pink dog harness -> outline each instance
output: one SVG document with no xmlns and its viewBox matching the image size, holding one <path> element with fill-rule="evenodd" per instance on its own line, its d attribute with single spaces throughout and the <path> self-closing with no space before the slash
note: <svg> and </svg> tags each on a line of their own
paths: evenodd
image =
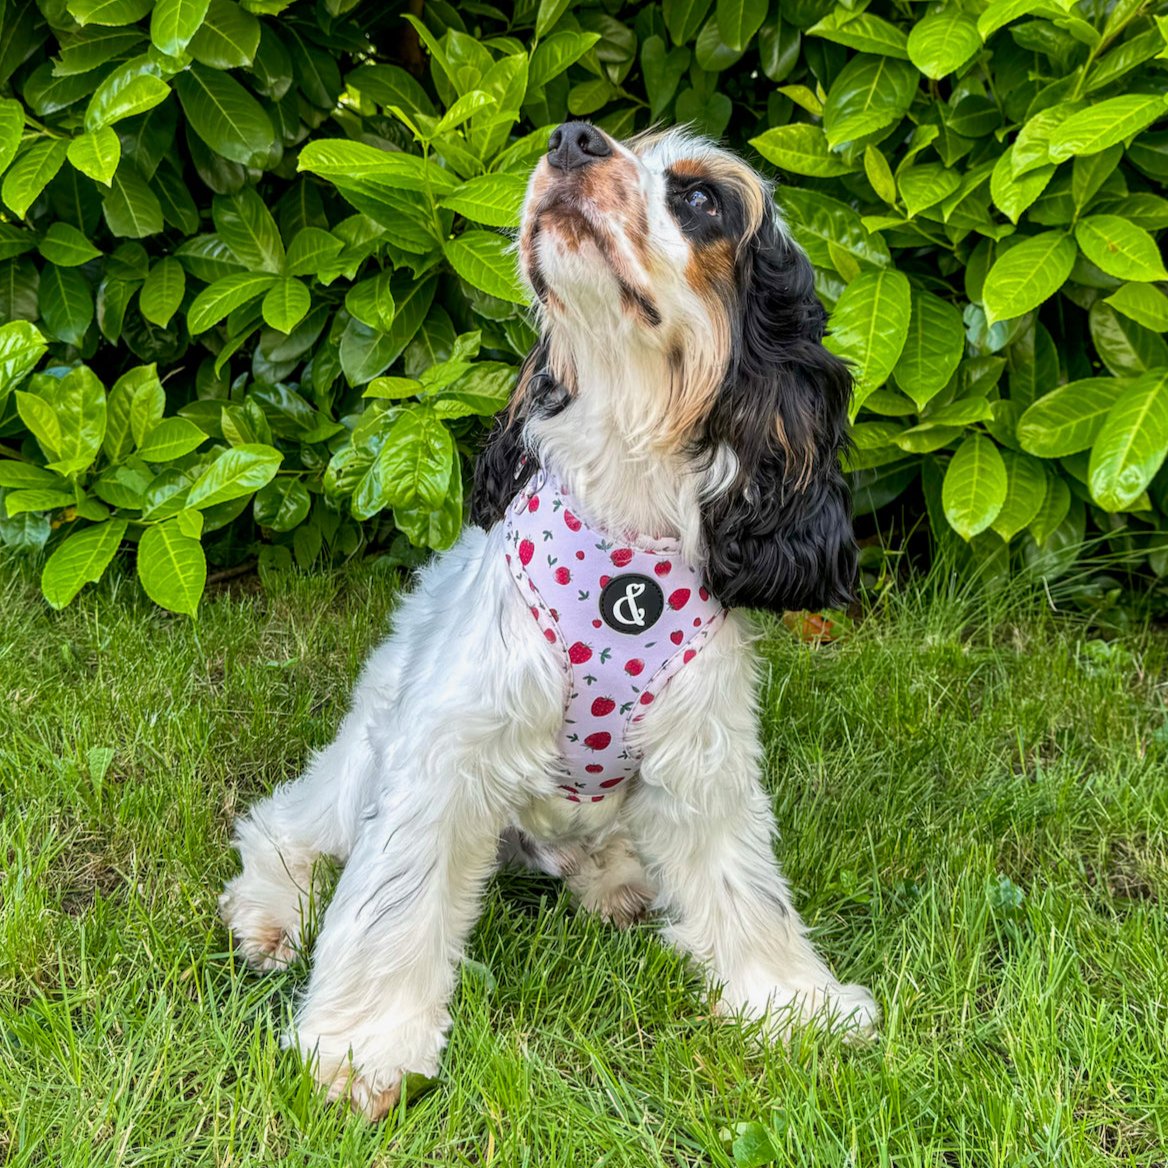
<svg viewBox="0 0 1168 1168">
<path fill-rule="evenodd" d="M 504 518 L 506 560 L 515 581 L 548 642 L 559 647 L 565 676 L 564 720 L 559 742 L 563 765 L 561 788 L 572 802 L 597 802 L 636 773 L 641 759 L 627 742 L 629 730 L 680 667 L 690 662 L 723 620 L 725 610 L 705 587 L 698 571 L 681 559 L 676 541 L 627 537 L 615 539 L 588 525 L 560 482 L 546 470 L 539 471 L 510 505 Z"/>
</svg>

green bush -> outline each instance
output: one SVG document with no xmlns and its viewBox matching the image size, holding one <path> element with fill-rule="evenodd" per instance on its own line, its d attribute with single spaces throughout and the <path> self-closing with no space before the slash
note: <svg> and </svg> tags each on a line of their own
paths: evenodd
<svg viewBox="0 0 1168 1168">
<path fill-rule="evenodd" d="M 812 0 L 670 0 L 653 5 L 475 4 L 355 5 L 345 0 L 3 0 L 0 114 L 0 541 L 48 553 L 42 583 L 50 603 L 63 606 L 131 541 L 145 590 L 168 609 L 195 612 L 208 569 L 257 555 L 271 567 L 389 547 L 395 560 L 452 542 L 463 519 L 464 481 L 484 423 L 505 401 L 516 365 L 533 341 L 509 246 L 527 176 L 557 122 L 587 116 L 621 137 L 655 122 L 687 121 L 780 169 L 780 199 L 832 312 L 832 344 L 858 371 L 855 471 L 861 512 L 890 506 L 919 479 L 937 537 L 962 536 L 976 557 L 999 556 L 1012 545 L 1049 566 L 1093 524 L 1158 574 L 1168 573 L 1162 530 L 1168 506 L 1168 299 L 1157 232 L 1168 226 L 1168 97 L 1168 4 L 1136 1 L 993 0 L 925 8 Z"/>
</svg>

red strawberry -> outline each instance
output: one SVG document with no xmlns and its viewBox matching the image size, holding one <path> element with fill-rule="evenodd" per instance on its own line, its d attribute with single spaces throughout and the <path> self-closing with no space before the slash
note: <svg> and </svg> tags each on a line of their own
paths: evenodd
<svg viewBox="0 0 1168 1168">
<path fill-rule="evenodd" d="M 675 590 L 669 597 L 668 600 L 669 607 L 676 611 L 681 609 L 688 603 L 691 594 L 689 589 L 685 588 Z"/>
<path fill-rule="evenodd" d="M 673 644 L 680 645 L 684 638 L 684 634 L 682 630 L 677 630 L 670 634 L 670 638 Z"/>
<path fill-rule="evenodd" d="M 563 515 L 564 521 L 569 530 L 576 532 L 580 530 L 582 525 L 580 520 L 569 511 L 565 509 Z"/>
<path fill-rule="evenodd" d="M 585 663 L 592 657 L 592 649 L 582 642 L 576 641 L 569 649 L 569 657 L 571 662 L 578 665 Z"/>
<path fill-rule="evenodd" d="M 693 624 L 695 628 L 699 628 L 702 622 L 700 618 L 694 618 Z"/>
<path fill-rule="evenodd" d="M 539 618 L 539 609 L 535 606 L 531 606 L 530 610 L 533 617 L 538 620 Z"/>
<path fill-rule="evenodd" d="M 626 673 L 632 676 L 637 676 L 644 670 L 644 662 L 640 659 L 633 658 L 627 661 L 624 667 Z"/>
<path fill-rule="evenodd" d="M 602 575 L 599 580 L 600 585 L 602 588 L 607 586 L 611 579 L 611 577 L 606 575 Z"/>
<path fill-rule="evenodd" d="M 619 548 L 612 552 L 610 558 L 613 564 L 618 568 L 626 566 L 633 559 L 633 553 L 632 549 L 626 548 Z"/>
<path fill-rule="evenodd" d="M 555 643 L 556 637 L 554 630 L 550 629 L 544 630 L 545 639 L 551 643 Z"/>
<path fill-rule="evenodd" d="M 602 621 L 599 619 L 593 619 L 592 624 L 594 628 L 600 629 L 602 626 Z"/>
<path fill-rule="evenodd" d="M 591 802 L 595 803 L 603 800 L 604 796 L 597 795 L 591 797 Z"/>
<path fill-rule="evenodd" d="M 585 552 L 579 549 L 576 553 L 576 559 L 582 562 L 585 558 Z"/>
<path fill-rule="evenodd" d="M 690 649 L 683 654 L 683 664 L 688 664 L 696 655 L 696 650 Z"/>
<path fill-rule="evenodd" d="M 608 747 L 611 741 L 611 733 L 602 731 L 588 735 L 584 740 L 584 745 L 593 750 L 602 750 Z"/>
<path fill-rule="evenodd" d="M 557 568 L 554 574 L 554 578 L 557 584 L 566 585 L 570 583 L 571 579 L 570 570 L 566 567 L 562 566 Z"/>
<path fill-rule="evenodd" d="M 518 551 L 521 564 L 527 566 L 533 557 L 534 553 L 534 545 L 531 540 L 523 539 L 520 544 Z"/>
<path fill-rule="evenodd" d="M 614 787 L 624 781 L 624 776 L 618 776 L 620 777 L 611 778 L 603 781 L 599 784 L 601 788 L 605 788 L 606 789 Z"/>
<path fill-rule="evenodd" d="M 708 601 L 710 597 L 709 591 L 703 586 L 699 588 L 699 595 L 700 599 L 704 602 Z"/>
<path fill-rule="evenodd" d="M 604 717 L 611 713 L 615 708 L 615 703 L 611 698 L 605 697 L 598 697 L 592 702 L 591 711 L 593 717 Z"/>
<path fill-rule="evenodd" d="M 538 511 L 540 503 L 540 499 L 538 495 L 534 495 L 529 501 L 528 506 L 529 511 L 534 513 L 534 512 Z"/>
<path fill-rule="evenodd" d="M 655 574 L 662 577 L 667 576 L 671 570 L 671 561 L 664 560 L 656 563 L 654 567 Z"/>
<path fill-rule="evenodd" d="M 597 774 L 603 772 L 604 768 L 602 764 L 589 764 L 585 766 L 586 773 Z"/>
<path fill-rule="evenodd" d="M 559 615 L 556 609 L 552 608 L 549 611 L 551 616 L 554 621 L 559 621 Z"/>
<path fill-rule="evenodd" d="M 648 705 L 652 703 L 654 699 L 654 695 L 650 692 L 647 691 L 642 693 L 639 700 L 641 705 Z"/>
</svg>

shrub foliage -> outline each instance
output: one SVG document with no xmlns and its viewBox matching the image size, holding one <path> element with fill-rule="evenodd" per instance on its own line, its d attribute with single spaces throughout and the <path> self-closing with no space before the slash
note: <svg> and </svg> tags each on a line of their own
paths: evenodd
<svg viewBox="0 0 1168 1168">
<path fill-rule="evenodd" d="M 888 507 L 919 481 L 938 537 L 963 539 L 978 559 L 1020 552 L 1050 566 L 1093 525 L 1163 575 L 1168 569 L 1161 533 L 1168 510 L 1168 278 L 1157 237 L 1168 225 L 1168 4 L 1163 0 L 952 0 L 929 8 L 859 0 L 666 0 L 659 4 L 360 4 L 331 0 L 0 0 L 0 541 L 46 553 L 42 587 L 51 605 L 63 606 L 130 541 L 146 593 L 172 611 L 195 612 L 208 570 L 253 554 L 271 567 L 388 546 L 397 558 L 452 542 L 463 519 L 463 484 L 485 420 L 504 403 L 518 362 L 534 340 L 509 245 L 528 174 L 559 120 L 587 116 L 621 137 L 656 122 L 690 122 L 779 170 L 779 202 L 813 262 L 831 317 L 830 344 L 857 368 L 854 470 L 861 512 Z"/>
</svg>

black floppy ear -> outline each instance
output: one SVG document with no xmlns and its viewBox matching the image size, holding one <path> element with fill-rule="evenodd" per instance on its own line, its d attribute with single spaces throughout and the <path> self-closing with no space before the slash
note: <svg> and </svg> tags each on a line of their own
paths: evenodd
<svg viewBox="0 0 1168 1168">
<path fill-rule="evenodd" d="M 821 345 L 826 315 L 814 291 L 812 269 L 806 257 L 786 233 L 774 212 L 768 212 L 767 220 L 744 249 L 739 265 L 739 316 L 735 350 L 708 423 L 707 439 L 715 466 L 725 458 L 734 468 L 734 478 L 703 507 L 703 529 L 708 553 L 707 572 L 712 589 L 724 603 L 776 610 L 842 607 L 851 597 L 856 565 L 850 494 L 838 460 L 847 442 L 851 377 L 845 364 Z"/>
<path fill-rule="evenodd" d="M 523 361 L 509 407 L 498 415 L 476 460 L 470 508 L 471 522 L 488 530 L 502 518 L 508 506 L 537 469 L 537 462 L 524 445 L 524 425 L 533 408 L 543 408 L 554 383 L 547 372 L 547 344 L 541 339 Z"/>
</svg>

